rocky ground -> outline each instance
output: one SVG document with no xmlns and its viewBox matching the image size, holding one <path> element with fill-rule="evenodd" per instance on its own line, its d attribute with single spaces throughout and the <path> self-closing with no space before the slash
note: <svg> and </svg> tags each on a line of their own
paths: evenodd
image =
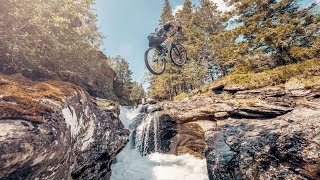
<svg viewBox="0 0 320 180">
<path fill-rule="evenodd" d="M 95 103 L 90 97 L 87 92 L 76 86 L 68 83 L 56 82 L 51 82 L 35 83 L 31 81 L 20 78 L 14 78 L 0 74 L 0 179 L 95 179 L 108 178 L 110 174 L 110 169 L 111 163 L 117 153 L 124 147 L 128 140 L 129 131 L 125 130 L 118 117 L 119 111 L 118 107 L 110 105 L 106 108 L 98 108 L 99 101 Z"/>
<path fill-rule="evenodd" d="M 199 158 L 206 158 L 209 175 L 209 179 L 320 179 L 320 86 L 306 87 L 301 84 L 287 84 L 259 89 L 249 90 L 242 87 L 235 87 L 218 84 L 212 86 L 209 93 L 200 95 L 196 93 L 191 97 L 176 101 L 168 102 L 160 102 L 150 101 L 141 110 L 142 114 L 137 117 L 135 123 L 130 126 L 134 131 L 145 121 L 149 120 L 139 133 L 133 133 L 133 137 L 139 135 L 141 140 L 138 144 L 143 151 L 143 155 L 156 151 L 164 153 L 177 154 L 189 153 Z M 123 126 L 118 117 L 119 113 L 118 105 L 112 102 L 99 99 L 94 101 L 84 90 L 72 84 L 59 82 L 48 82 L 36 83 L 20 78 L 0 75 L 0 179 L 107 179 L 110 175 L 110 165 L 115 156 L 124 146 L 127 142 L 129 133 Z"/>
<path fill-rule="evenodd" d="M 190 97 L 182 100 L 170 102 L 164 102 L 146 105 L 144 111 L 148 114 L 159 116 L 160 128 L 159 133 L 167 136 L 160 136 L 162 144 L 161 152 L 176 154 L 189 153 L 201 158 L 207 158 L 209 179 L 320 179 L 320 85 L 309 89 L 300 84 L 286 84 L 284 85 L 252 90 L 248 90 L 241 87 L 226 87 L 222 85 L 213 85 L 211 93 L 207 95 Z"/>
</svg>

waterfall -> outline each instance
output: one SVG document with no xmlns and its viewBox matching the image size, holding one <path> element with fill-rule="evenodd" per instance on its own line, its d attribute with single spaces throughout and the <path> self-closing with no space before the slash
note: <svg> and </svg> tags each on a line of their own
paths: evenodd
<svg viewBox="0 0 320 180">
<path fill-rule="evenodd" d="M 156 112 L 156 114 L 152 115 L 149 114 L 145 115 L 141 123 L 137 128 L 135 133 L 136 133 L 135 139 L 134 139 L 136 147 L 138 148 L 142 155 L 146 155 L 150 152 L 159 152 L 159 119 Z"/>
<path fill-rule="evenodd" d="M 139 108 L 133 109 L 126 107 L 121 107 L 120 118 L 125 127 L 130 129 L 130 141 L 127 145 L 117 156 L 111 167 L 112 171 L 111 180 L 186 180 L 207 180 L 208 178 L 207 168 L 205 159 L 198 159 L 191 155 L 187 154 L 178 156 L 159 153 L 161 144 L 159 134 L 160 127 L 158 113 L 150 114 L 139 114 Z"/>
</svg>

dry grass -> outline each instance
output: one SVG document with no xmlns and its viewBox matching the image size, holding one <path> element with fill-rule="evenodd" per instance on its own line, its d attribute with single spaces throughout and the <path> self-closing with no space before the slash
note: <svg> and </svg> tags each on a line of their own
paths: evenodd
<svg viewBox="0 0 320 180">
<path fill-rule="evenodd" d="M 311 88 L 315 86 L 319 86 L 320 82 L 319 83 L 320 71 L 320 59 L 318 58 L 294 64 L 284 66 L 258 73 L 253 73 L 251 72 L 243 74 L 232 73 L 229 75 L 214 82 L 215 83 L 229 85 L 228 84 L 241 86 L 249 89 L 262 88 L 260 87 L 272 86 L 286 83 L 288 81 L 292 78 L 295 77 L 305 84 L 306 88 Z"/>
<path fill-rule="evenodd" d="M 188 97 L 188 94 L 183 92 L 184 93 L 181 93 L 173 98 L 175 99 L 173 100 L 181 100 Z"/>
<path fill-rule="evenodd" d="M 63 105 L 68 97 L 69 96 L 76 92 L 74 88 L 79 88 L 78 87 L 68 83 L 54 82 L 49 82 L 37 83 L 24 79 L 21 77 L 11 77 L 3 75 L 0 75 L 0 119 L 21 119 L 39 123 L 43 122 L 43 116 L 49 113 L 53 112 L 53 107 L 46 104 L 41 100 L 48 99 L 56 104 Z"/>
</svg>

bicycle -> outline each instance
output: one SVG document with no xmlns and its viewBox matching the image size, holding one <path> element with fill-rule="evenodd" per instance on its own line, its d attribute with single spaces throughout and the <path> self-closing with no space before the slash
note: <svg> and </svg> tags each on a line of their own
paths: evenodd
<svg viewBox="0 0 320 180">
<path fill-rule="evenodd" d="M 144 58 L 146 66 L 151 73 L 155 75 L 160 75 L 164 72 L 166 65 L 166 60 L 167 52 L 163 52 L 163 46 L 159 45 L 155 47 L 149 47 L 145 52 Z M 171 42 L 168 46 L 169 53 L 171 61 L 173 64 L 179 67 L 183 66 L 186 63 L 187 55 L 186 49 L 181 44 Z M 170 37 L 174 36 L 179 30 L 176 30 L 174 33 L 169 36 Z"/>
</svg>

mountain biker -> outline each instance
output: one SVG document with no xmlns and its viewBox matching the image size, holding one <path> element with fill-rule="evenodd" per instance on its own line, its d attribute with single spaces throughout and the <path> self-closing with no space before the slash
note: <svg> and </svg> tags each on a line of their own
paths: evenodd
<svg viewBox="0 0 320 180">
<path fill-rule="evenodd" d="M 168 21 L 154 30 L 156 31 L 151 33 L 150 34 L 148 37 L 149 43 L 149 47 L 159 47 L 162 49 L 158 49 L 161 53 L 164 49 L 164 51 L 167 51 L 166 46 L 167 48 L 167 45 L 173 42 L 173 39 L 169 37 L 168 36 L 173 33 L 173 32 L 176 26 L 179 29 L 177 30 L 181 30 L 181 25 L 177 22 L 174 20 L 170 20 L 172 21 Z M 157 46 L 160 45 L 162 46 Z"/>
</svg>

